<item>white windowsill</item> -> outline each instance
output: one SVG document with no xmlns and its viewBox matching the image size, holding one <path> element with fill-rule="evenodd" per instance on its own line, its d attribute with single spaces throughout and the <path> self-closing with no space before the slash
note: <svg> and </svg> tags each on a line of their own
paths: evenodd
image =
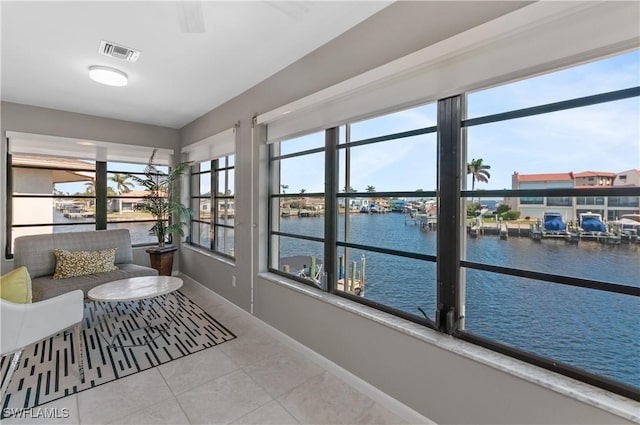
<svg viewBox="0 0 640 425">
<path fill-rule="evenodd" d="M 207 257 L 226 264 L 230 266 L 235 267 L 237 263 L 231 259 L 207 250 L 196 247 L 192 245 L 185 243 L 181 243 L 180 247 L 200 254 Z"/>
<path fill-rule="evenodd" d="M 263 272 L 257 276 L 285 287 L 378 323 L 425 342 L 518 377 L 522 379 L 599 408 L 634 422 L 639 422 L 640 403 L 630 399 L 533 365 L 461 340 L 378 310 L 291 280 L 273 273 Z"/>
</svg>

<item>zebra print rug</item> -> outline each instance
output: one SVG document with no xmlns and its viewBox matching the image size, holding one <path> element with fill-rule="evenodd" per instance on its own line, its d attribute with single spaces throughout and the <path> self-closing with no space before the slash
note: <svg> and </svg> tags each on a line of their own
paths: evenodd
<svg viewBox="0 0 640 425">
<path fill-rule="evenodd" d="M 128 376 L 234 339 L 235 335 L 179 291 L 170 294 L 142 301 L 112 303 L 98 302 L 86 302 L 83 321 L 83 347 L 85 382 L 80 382 L 74 347 L 75 339 L 70 329 L 24 349 L 19 366 L 14 374 L 6 395 L 2 402 L 2 414 L 13 409 L 30 408 Z M 4 380 L 12 356 L 4 356 L 0 362 L 0 377 Z M 151 328 L 144 329 L 148 322 L 150 315 L 154 315 Z"/>
</svg>

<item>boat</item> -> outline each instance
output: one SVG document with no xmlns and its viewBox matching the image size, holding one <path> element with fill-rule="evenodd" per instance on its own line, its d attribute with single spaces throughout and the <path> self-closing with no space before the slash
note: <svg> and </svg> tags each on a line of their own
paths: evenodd
<svg viewBox="0 0 640 425">
<path fill-rule="evenodd" d="M 606 225 L 602 222 L 602 218 L 601 214 L 588 212 L 579 214 L 579 227 L 581 228 L 580 237 L 581 239 L 590 240 L 594 240 L 606 244 L 616 245 L 621 243 L 621 237 L 617 235 L 608 232 Z"/>
<path fill-rule="evenodd" d="M 624 214 L 617 220 L 612 223 L 616 232 L 620 235 L 622 242 L 630 243 L 634 243 L 639 242 L 640 228 L 640 214 Z"/>
<path fill-rule="evenodd" d="M 369 214 L 370 210 L 369 212 L 369 207 L 365 205 L 363 205 L 360 209 L 359 211 L 360 213 Z"/>
<path fill-rule="evenodd" d="M 561 214 L 556 212 L 545 212 L 543 216 L 543 220 L 541 230 L 542 238 L 565 238 L 567 234 L 566 227 L 565 223 L 563 222 Z"/>
</svg>

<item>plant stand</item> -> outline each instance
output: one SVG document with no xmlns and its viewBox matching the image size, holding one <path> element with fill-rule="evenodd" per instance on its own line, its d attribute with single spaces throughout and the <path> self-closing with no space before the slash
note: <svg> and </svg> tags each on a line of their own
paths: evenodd
<svg viewBox="0 0 640 425">
<path fill-rule="evenodd" d="M 176 246 L 167 246 L 163 247 L 155 247 L 147 249 L 146 252 L 150 254 L 150 259 L 151 267 L 158 270 L 160 276 L 171 276 L 173 263 L 174 252 L 178 250 Z"/>
</svg>

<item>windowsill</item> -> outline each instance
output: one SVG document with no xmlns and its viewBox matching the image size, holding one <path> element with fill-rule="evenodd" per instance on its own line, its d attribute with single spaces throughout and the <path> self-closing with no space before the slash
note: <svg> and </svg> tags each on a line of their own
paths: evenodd
<svg viewBox="0 0 640 425">
<path fill-rule="evenodd" d="M 236 265 L 235 261 L 229 258 L 204 249 L 199 248 L 195 246 L 185 243 L 181 243 L 180 247 L 188 250 L 196 252 L 202 255 L 207 257 L 221 262 L 231 266 L 235 267 Z"/>
<path fill-rule="evenodd" d="M 404 334 L 509 374 L 614 414 L 633 422 L 639 421 L 638 412 L 640 408 L 640 403 L 608 391 L 538 367 L 527 363 L 435 331 L 420 325 L 372 308 L 268 272 L 258 274 L 259 277 L 357 315 L 393 329 Z"/>
</svg>

